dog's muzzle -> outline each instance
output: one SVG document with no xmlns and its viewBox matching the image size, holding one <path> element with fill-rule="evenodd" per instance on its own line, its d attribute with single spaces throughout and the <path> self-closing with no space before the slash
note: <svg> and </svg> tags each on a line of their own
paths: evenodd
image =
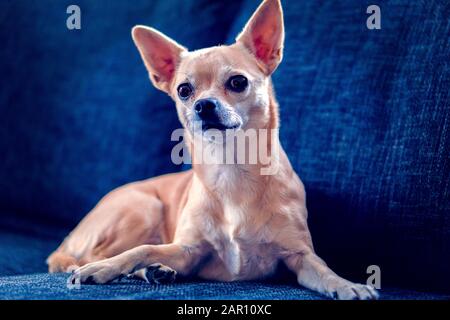
<svg viewBox="0 0 450 320">
<path fill-rule="evenodd" d="M 228 115 L 228 111 L 223 107 L 217 99 L 211 98 L 198 100 L 194 105 L 194 108 L 197 119 L 202 122 L 202 130 L 205 131 L 211 129 L 215 129 L 219 130 L 224 131 L 228 129 L 236 129 L 242 124 L 238 121 L 234 120 Z"/>
</svg>

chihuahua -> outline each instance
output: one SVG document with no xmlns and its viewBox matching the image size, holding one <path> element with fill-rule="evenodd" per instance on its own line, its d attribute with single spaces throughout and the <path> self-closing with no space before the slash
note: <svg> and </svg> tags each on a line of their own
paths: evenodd
<svg viewBox="0 0 450 320">
<path fill-rule="evenodd" d="M 370 286 L 352 283 L 338 276 L 315 253 L 307 223 L 307 213 L 304 187 L 280 145 L 277 132 L 279 126 L 278 107 L 270 77 L 283 59 L 284 23 L 280 0 L 264 0 L 231 46 L 213 47 L 192 52 L 152 28 L 141 26 L 133 27 L 132 36 L 155 87 L 165 92 L 175 101 L 178 115 L 185 131 L 185 140 L 194 161 L 192 170 L 129 184 L 111 192 L 89 213 L 47 260 L 50 272 L 72 272 L 71 282 L 104 284 L 124 276 L 134 276 L 159 283 L 173 281 L 176 275 L 198 277 L 202 279 L 222 281 L 235 281 L 259 279 L 273 274 L 280 261 L 296 274 L 299 284 L 334 299 L 376 299 L 379 293 Z M 272 138 L 259 140 L 266 141 L 271 159 L 277 163 L 277 169 L 270 174 L 261 174 L 262 163 L 244 164 L 203 163 L 196 160 L 198 139 L 212 151 L 222 148 L 235 132 L 265 129 Z M 224 141 L 211 141 L 208 130 L 227 133 Z M 193 123 L 200 123 L 200 130 L 195 130 Z"/>
</svg>

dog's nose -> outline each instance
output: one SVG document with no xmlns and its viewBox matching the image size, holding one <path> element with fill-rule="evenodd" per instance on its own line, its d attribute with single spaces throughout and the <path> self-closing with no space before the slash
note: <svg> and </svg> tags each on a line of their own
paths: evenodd
<svg viewBox="0 0 450 320">
<path fill-rule="evenodd" d="M 194 104 L 194 109 L 196 113 L 202 120 L 209 121 L 213 121 L 217 119 L 216 109 L 218 105 L 218 102 L 214 99 L 202 99 L 198 101 Z"/>
</svg>

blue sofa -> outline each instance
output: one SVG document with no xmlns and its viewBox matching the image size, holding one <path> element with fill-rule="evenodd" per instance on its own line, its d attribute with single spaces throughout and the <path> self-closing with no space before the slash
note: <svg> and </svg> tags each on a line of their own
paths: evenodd
<svg viewBox="0 0 450 320">
<path fill-rule="evenodd" d="M 43 0 L 31 3 L 25 0 L 7 0 L 0 3 L 0 151 L 0 299 L 322 299 L 315 293 L 298 287 L 290 274 L 282 268 L 275 279 L 243 283 L 212 283 L 190 280 L 166 286 L 150 285 L 137 281 L 125 280 L 104 286 L 89 285 L 70 290 L 66 286 L 67 274 L 46 275 L 45 259 L 63 238 L 106 192 L 125 183 L 183 169 L 170 162 L 170 133 L 179 126 L 171 99 L 153 88 L 130 36 L 131 26 L 146 23 L 164 32 L 192 50 L 213 45 L 231 43 L 258 4 L 259 0 L 210 1 L 142 0 L 76 0 L 81 9 L 81 30 L 67 30 L 66 25 L 68 1 Z M 365 282 L 368 265 L 378 265 L 381 270 L 381 299 L 448 299 L 450 295 L 450 196 L 449 120 L 450 54 L 450 8 L 445 1 L 436 0 L 411 2 L 406 0 L 378 1 L 313 1 L 283 0 L 286 28 L 285 60 L 273 77 L 281 109 L 281 139 L 294 167 L 306 185 L 311 228 L 316 250 L 336 272 L 354 281 Z M 368 30 L 366 9 L 372 3 L 381 7 L 382 30 Z"/>
</svg>

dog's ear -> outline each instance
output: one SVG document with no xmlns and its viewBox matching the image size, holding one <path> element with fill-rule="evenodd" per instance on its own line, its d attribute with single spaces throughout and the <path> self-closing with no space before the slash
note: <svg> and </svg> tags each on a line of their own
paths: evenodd
<svg viewBox="0 0 450 320">
<path fill-rule="evenodd" d="M 150 74 L 150 78 L 155 87 L 165 92 L 169 93 L 170 87 L 175 74 L 176 69 L 181 59 L 181 53 L 188 50 L 155 29 L 144 26 L 135 26 L 132 30 L 132 37 Z"/>
<path fill-rule="evenodd" d="M 252 16 L 242 32 L 235 41 L 244 45 L 256 58 L 259 65 L 267 75 L 272 74 L 278 66 L 282 60 L 283 55 L 284 35 L 284 27 L 282 6 L 279 0 L 264 0 L 263 2 Z"/>
</svg>

